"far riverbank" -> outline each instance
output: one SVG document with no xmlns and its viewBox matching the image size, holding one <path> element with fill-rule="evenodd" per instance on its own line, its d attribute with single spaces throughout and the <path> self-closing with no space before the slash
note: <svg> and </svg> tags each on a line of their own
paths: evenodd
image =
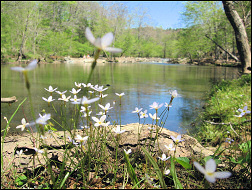
<svg viewBox="0 0 252 190">
<path fill-rule="evenodd" d="M 139 62 L 148 63 L 160 63 L 175 64 L 179 64 L 186 65 L 184 64 L 195 65 L 208 66 L 212 65 L 217 66 L 236 67 L 240 67 L 240 62 L 237 62 L 233 60 L 215 60 L 211 58 L 207 58 L 197 59 L 190 60 L 189 58 L 171 58 L 149 57 L 127 57 L 121 56 L 123 57 L 117 57 L 110 59 L 109 59 L 105 57 L 100 57 L 97 61 L 97 63 L 107 63 L 111 62 L 126 63 L 141 63 Z M 88 63 L 92 63 L 93 59 L 92 57 L 88 58 L 74 58 L 69 56 L 65 57 L 57 56 L 51 56 L 47 58 L 37 58 L 39 63 L 42 64 L 46 64 L 50 63 L 57 64 L 64 63 L 77 64 Z M 4 61 L 1 60 L 1 64 L 27 64 L 34 59 L 30 59 L 26 60 L 16 61 L 12 60 Z"/>
</svg>

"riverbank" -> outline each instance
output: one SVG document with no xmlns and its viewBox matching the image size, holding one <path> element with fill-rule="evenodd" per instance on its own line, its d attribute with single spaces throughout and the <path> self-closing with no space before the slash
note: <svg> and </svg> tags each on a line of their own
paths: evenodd
<svg viewBox="0 0 252 190">
<path fill-rule="evenodd" d="M 99 58 L 96 63 L 120 62 L 118 63 L 142 63 L 140 62 L 149 63 L 161 63 L 176 64 L 180 64 L 185 65 L 183 64 L 198 65 L 207 66 L 211 65 L 220 66 L 228 66 L 237 67 L 241 64 L 238 62 L 236 62 L 232 60 L 216 60 L 208 58 L 209 59 L 205 58 L 198 60 L 199 59 L 191 60 L 188 58 L 173 58 L 175 59 L 169 58 L 160 58 L 152 57 L 148 58 L 136 57 L 117 57 L 111 60 L 110 60 L 106 58 Z M 93 58 L 86 59 L 80 58 L 75 58 L 65 57 L 64 60 L 64 62 L 69 63 L 91 63 L 93 60 Z"/>
<path fill-rule="evenodd" d="M 111 62 L 126 63 L 138 63 L 142 62 L 151 63 L 169 63 L 167 62 L 171 59 L 156 58 L 152 57 L 152 58 L 132 57 L 117 57 L 111 60 L 106 58 L 99 58 L 97 61 L 97 63 L 107 63 Z M 94 59 L 92 58 L 85 59 L 81 58 L 77 58 L 65 57 L 64 58 L 63 62 L 73 64 L 88 63 L 92 63 Z"/>
<path fill-rule="evenodd" d="M 231 59 L 232 60 L 221 60 L 223 59 L 217 60 L 210 58 L 195 59 L 191 60 L 188 58 L 175 58 L 173 59 L 169 59 L 168 63 L 178 64 L 182 64 L 199 65 L 205 66 L 212 65 L 218 66 L 235 67 L 239 67 L 241 63 Z"/>
<path fill-rule="evenodd" d="M 224 137 L 231 137 L 235 139 L 240 142 L 244 139 L 251 140 L 251 114 L 246 114 L 242 117 L 237 117 L 241 112 L 238 111 L 238 109 L 244 109 L 245 106 L 247 106 L 247 110 L 251 110 L 251 74 L 247 75 L 242 75 L 239 79 L 235 79 L 231 81 L 227 80 L 223 80 L 223 81 L 214 85 L 209 92 L 209 94 L 206 99 L 204 110 L 198 117 L 195 123 L 197 133 L 194 133 L 198 141 L 207 146 L 215 146 L 222 142 Z M 240 136 L 237 131 L 240 131 Z"/>
<path fill-rule="evenodd" d="M 148 57 L 150 58 L 144 57 L 146 58 L 140 57 L 118 57 L 111 59 L 109 59 L 105 57 L 100 57 L 97 61 L 98 64 L 103 63 L 115 62 L 124 63 L 138 63 L 142 62 L 149 63 L 162 63 L 175 64 L 179 64 L 183 65 L 186 64 L 195 65 L 208 66 L 212 65 L 216 66 L 235 67 L 239 67 L 241 62 L 237 62 L 233 60 L 215 60 L 210 58 L 206 58 L 190 60 L 189 58 L 168 58 Z M 65 63 L 70 64 L 75 64 L 92 63 L 93 59 L 92 57 L 83 59 L 84 58 L 73 58 L 69 56 L 65 57 L 57 56 L 51 56 L 50 58 L 44 59 L 45 58 L 38 59 L 40 64 L 46 64 L 50 63 L 55 64 Z M 1 64 L 28 64 L 31 60 L 14 61 L 13 59 L 13 61 L 1 62 Z"/>
</svg>

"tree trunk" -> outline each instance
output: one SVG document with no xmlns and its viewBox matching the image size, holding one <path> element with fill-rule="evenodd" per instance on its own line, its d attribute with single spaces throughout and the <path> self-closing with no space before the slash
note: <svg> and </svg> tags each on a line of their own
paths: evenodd
<svg viewBox="0 0 252 190">
<path fill-rule="evenodd" d="M 23 47 L 25 43 L 25 38 L 28 25 L 28 22 L 30 14 L 28 10 L 28 16 L 27 14 L 25 29 L 23 33 L 22 40 L 20 47 L 19 54 L 17 60 L 17 61 L 21 61 L 23 56 L 23 52 L 22 54 L 23 50 Z"/>
<path fill-rule="evenodd" d="M 251 70 L 251 52 L 250 48 L 246 31 L 245 27 L 239 15 L 235 9 L 232 1 L 222 1 L 225 12 L 226 15 L 233 28 L 235 33 L 236 41 L 238 52 L 239 53 L 242 66 L 242 69 L 243 73 L 251 73 L 250 68 Z"/>
<path fill-rule="evenodd" d="M 166 58 L 166 43 L 165 41 L 164 48 L 164 53 L 163 58 Z"/>
</svg>

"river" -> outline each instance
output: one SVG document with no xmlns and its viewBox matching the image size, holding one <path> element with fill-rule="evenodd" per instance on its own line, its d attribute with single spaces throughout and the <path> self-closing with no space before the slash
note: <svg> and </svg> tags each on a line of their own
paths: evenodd
<svg viewBox="0 0 252 190">
<path fill-rule="evenodd" d="M 109 95 L 103 99 L 101 104 L 105 106 L 106 103 L 110 103 L 113 108 L 109 111 L 110 121 L 125 124 L 139 122 L 139 119 L 136 113 L 132 113 L 136 107 L 141 108 L 149 113 L 154 114 L 155 110 L 149 108 L 154 101 L 158 103 L 169 103 L 171 96 L 169 90 L 177 90 L 179 96 L 175 98 L 169 112 L 168 118 L 165 122 L 164 127 L 170 130 L 178 132 L 183 134 L 191 130 L 190 123 L 196 118 L 204 103 L 204 99 L 212 83 L 225 79 L 232 79 L 237 78 L 238 68 L 209 66 L 198 66 L 158 63 L 103 63 L 97 65 L 91 79 L 93 85 L 97 84 L 109 88 L 102 93 Z M 36 118 L 43 109 L 48 113 L 51 113 L 53 118 L 58 122 L 62 124 L 60 115 L 62 106 L 58 99 L 59 95 L 54 92 L 52 96 L 55 100 L 50 107 L 41 97 L 49 98 L 50 93 L 43 88 L 48 89 L 49 85 L 60 91 L 67 90 L 66 95 L 73 97 L 69 90 L 76 89 L 75 82 L 82 83 L 86 83 L 90 69 L 90 64 L 42 64 L 28 74 L 31 86 L 32 101 Z M 24 80 L 22 73 L 17 72 L 10 70 L 11 65 L 1 65 L 1 98 L 16 96 L 19 101 L 10 105 L 1 103 L 1 130 L 5 128 L 6 124 L 4 117 L 10 118 L 19 105 L 28 95 Z M 21 124 L 21 119 L 25 116 L 29 121 L 33 120 L 31 113 L 29 100 L 27 99 L 13 118 L 10 124 L 10 133 L 20 132 L 20 129 L 16 130 L 16 126 Z M 64 123 L 65 127 L 72 127 L 71 118 L 75 108 L 74 105 L 68 102 L 65 109 L 67 117 Z M 152 120 L 148 116 L 145 120 L 141 119 L 139 123 L 152 124 Z M 121 109 L 120 111 L 119 98 L 115 93 L 123 93 Z M 93 111 L 92 116 L 95 116 L 95 111 L 100 111 L 98 106 L 92 106 Z M 62 131 L 62 128 L 55 122 L 51 120 L 55 128 Z M 82 97 L 84 92 L 83 88 L 78 94 L 78 97 Z M 163 106 L 157 111 L 160 113 L 166 108 Z M 113 106 L 113 100 L 117 102 Z"/>
</svg>

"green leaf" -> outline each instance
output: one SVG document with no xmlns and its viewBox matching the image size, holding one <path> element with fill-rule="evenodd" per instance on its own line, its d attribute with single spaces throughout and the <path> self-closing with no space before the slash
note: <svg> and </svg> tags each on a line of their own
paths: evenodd
<svg viewBox="0 0 252 190">
<path fill-rule="evenodd" d="M 17 186 L 21 186 L 27 182 L 27 177 L 24 175 L 20 175 L 22 176 L 18 176 L 15 181 L 17 185 Z"/>
<path fill-rule="evenodd" d="M 164 189 L 166 189 L 166 185 L 163 177 L 163 174 L 157 164 L 153 158 L 148 152 L 145 148 L 142 147 L 142 149 L 149 160 L 153 166 L 159 179 L 161 187 Z"/>
<path fill-rule="evenodd" d="M 251 150 L 251 141 L 247 141 L 247 142 L 240 144 L 239 147 L 242 151 L 244 153 L 250 152 L 248 151 Z"/>
<path fill-rule="evenodd" d="M 178 157 L 174 159 L 176 160 L 176 161 L 186 169 L 191 169 L 192 165 L 191 167 L 191 164 L 189 164 L 189 159 L 186 157 Z"/>
<path fill-rule="evenodd" d="M 176 189 L 183 189 L 183 187 L 178 178 L 177 179 L 177 174 L 176 173 L 174 161 L 172 157 L 171 158 L 171 173 L 173 178 L 174 184 Z"/>
<path fill-rule="evenodd" d="M 233 157 L 230 159 L 233 163 L 239 164 L 243 163 L 243 159 L 244 161 L 243 157 L 239 157 L 237 162 Z"/>
</svg>

